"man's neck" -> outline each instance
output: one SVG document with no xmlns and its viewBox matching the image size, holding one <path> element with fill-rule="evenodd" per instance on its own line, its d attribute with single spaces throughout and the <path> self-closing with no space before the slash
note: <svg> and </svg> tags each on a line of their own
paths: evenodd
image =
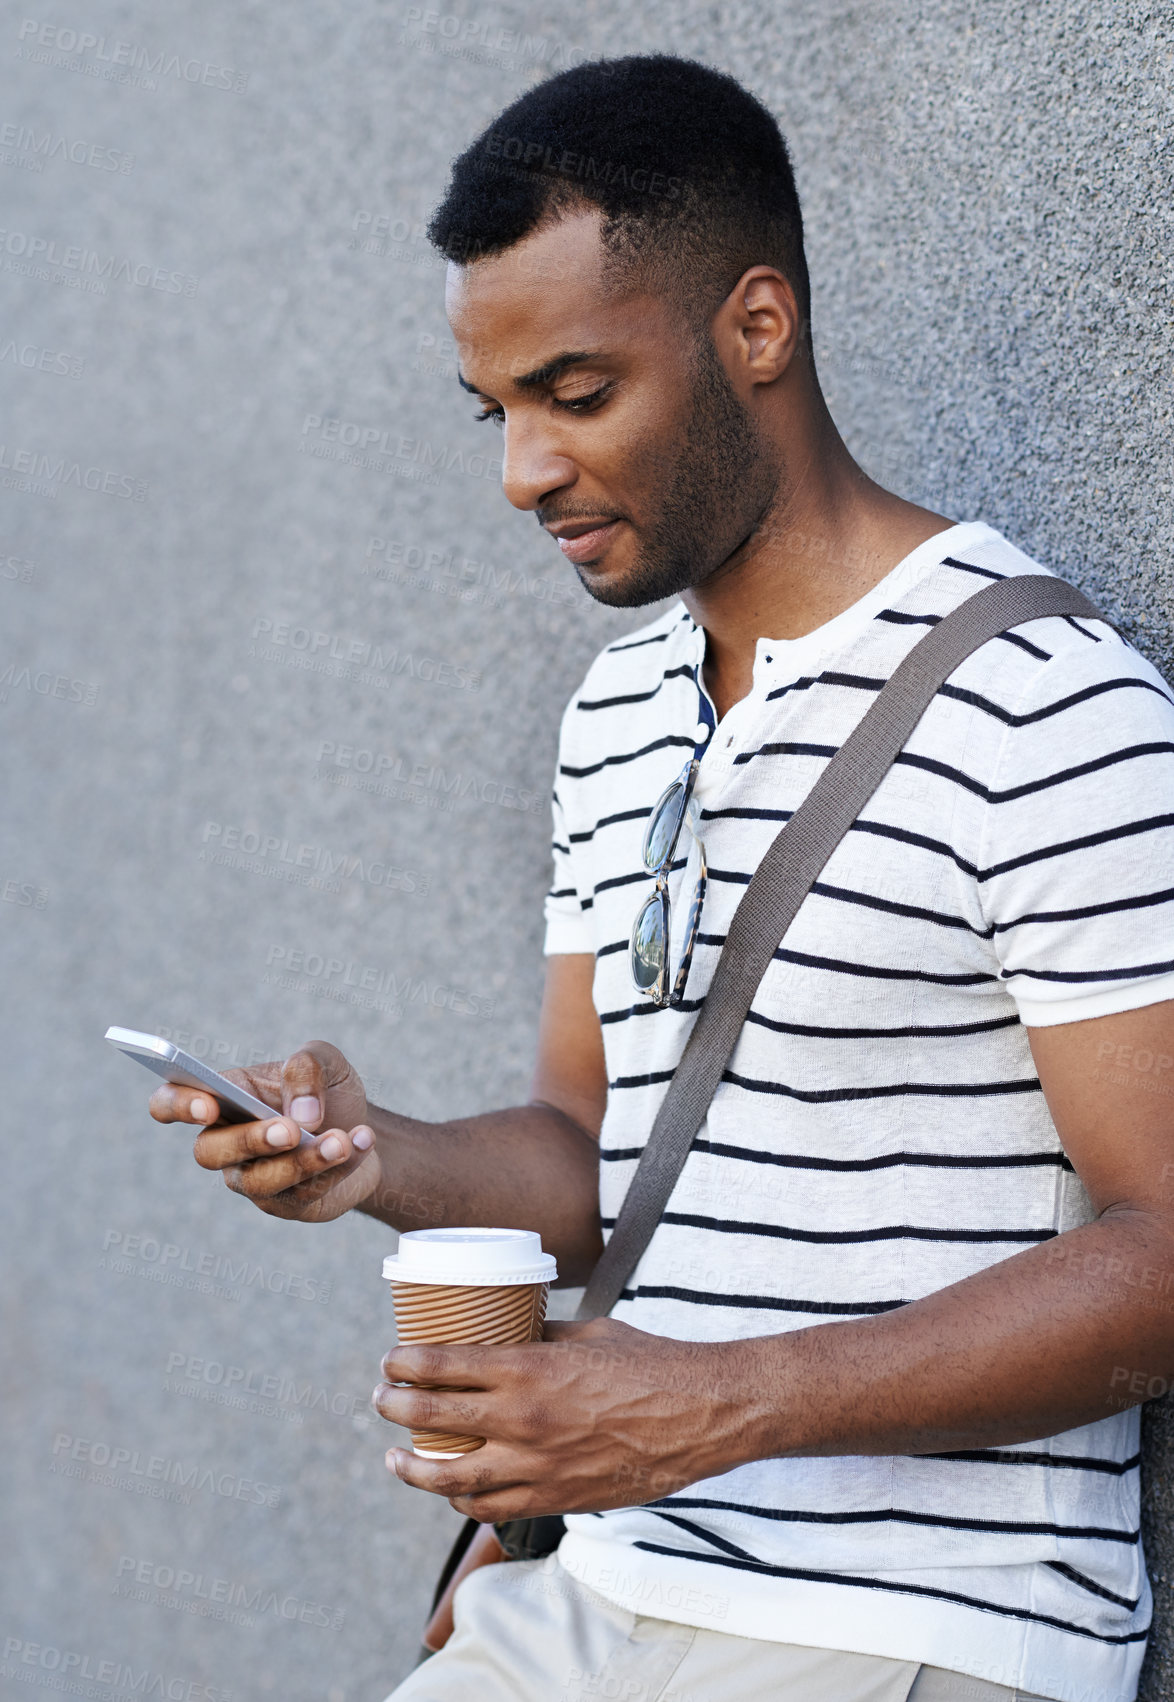
<svg viewBox="0 0 1174 1702">
<path fill-rule="evenodd" d="M 681 596 L 691 616 L 708 634 L 703 678 L 720 717 L 750 690 L 758 638 L 791 639 L 815 630 L 858 601 L 919 544 L 955 522 L 881 489 L 852 460 L 837 435 L 826 456 L 813 456 L 749 543 L 704 583 Z"/>
</svg>

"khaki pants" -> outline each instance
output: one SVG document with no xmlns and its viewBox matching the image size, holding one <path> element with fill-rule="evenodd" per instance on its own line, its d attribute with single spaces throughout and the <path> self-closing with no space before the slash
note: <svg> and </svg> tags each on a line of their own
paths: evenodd
<svg viewBox="0 0 1174 1702">
<path fill-rule="evenodd" d="M 491 1564 L 472 1573 L 459 1587 L 455 1600 L 455 1630 L 444 1649 L 424 1662 L 387 1698 L 387 1702 L 623 1702 L 1045 1702 L 1041 1698 L 965 1675 L 910 1662 L 739 1637 L 641 1616 L 614 1606 L 550 1561 Z"/>
</svg>

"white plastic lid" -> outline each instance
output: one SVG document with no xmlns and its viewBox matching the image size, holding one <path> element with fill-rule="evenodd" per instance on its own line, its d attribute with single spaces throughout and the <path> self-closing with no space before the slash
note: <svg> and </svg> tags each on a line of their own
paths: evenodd
<svg viewBox="0 0 1174 1702">
<path fill-rule="evenodd" d="M 462 1228 L 453 1227 L 406 1232 L 400 1236 L 398 1252 L 383 1259 L 383 1278 L 439 1285 L 502 1286 L 554 1281 L 558 1271 L 554 1257 L 543 1252 L 540 1234 L 530 1231 L 478 1227 Z"/>
</svg>

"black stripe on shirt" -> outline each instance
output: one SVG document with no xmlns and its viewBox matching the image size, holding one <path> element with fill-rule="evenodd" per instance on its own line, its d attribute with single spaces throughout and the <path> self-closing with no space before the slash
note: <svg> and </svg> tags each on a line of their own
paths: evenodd
<svg viewBox="0 0 1174 1702">
<path fill-rule="evenodd" d="M 772 954 L 775 960 L 862 978 L 884 979 L 933 983 L 937 985 L 970 986 L 997 981 L 997 976 L 983 972 L 971 972 L 955 974 L 933 972 L 917 969 L 901 969 L 884 966 L 869 965 L 798 952 L 781 946 Z M 724 936 L 711 936 L 698 934 L 698 943 L 718 945 L 724 944 Z"/>
<path fill-rule="evenodd" d="M 720 809 L 701 808 L 700 817 L 702 821 L 715 821 L 720 819 L 763 820 L 785 822 L 791 819 L 795 811 L 743 806 Z"/>
<path fill-rule="evenodd" d="M 1131 1612 L 1135 1612 L 1140 1603 L 1140 1598 L 1128 1598 L 1108 1589 L 1067 1564 L 1057 1561 L 1048 1561 L 1044 1564 L 1088 1592 L 1122 1607 Z"/>
<path fill-rule="evenodd" d="M 838 747 L 831 745 L 817 744 L 806 742 L 783 741 L 766 743 L 752 750 L 741 752 L 734 759 L 733 767 L 742 766 L 762 756 L 791 755 L 809 755 L 823 757 L 829 759 L 837 754 Z"/>
<path fill-rule="evenodd" d="M 707 1530 L 695 1522 L 667 1512 L 663 1507 L 649 1503 L 644 1510 L 654 1513 L 659 1518 L 698 1539 L 707 1543 L 714 1549 L 747 1561 L 753 1561 L 754 1557 L 745 1550 L 713 1532 Z"/>
<path fill-rule="evenodd" d="M 601 1025 L 609 1025 L 635 1018 L 656 1016 L 666 1007 L 659 1007 L 650 1001 L 638 1004 L 634 1004 L 626 1009 L 601 1014 L 599 1018 Z M 704 999 L 682 999 L 679 1004 L 669 1007 L 677 1016 L 695 1014 L 702 1006 Z M 623 942 L 623 949 L 627 949 L 627 942 Z"/>
<path fill-rule="evenodd" d="M 750 1235 L 780 1240 L 822 1245 L 851 1245 L 901 1240 L 982 1245 L 1009 1243 L 1038 1244 L 1055 1237 L 1057 1232 L 1050 1226 L 1043 1229 L 994 1230 L 926 1227 L 907 1225 L 879 1226 L 864 1230 L 807 1230 L 750 1221 L 724 1220 L 705 1215 L 665 1210 L 659 1220 L 663 1224 L 703 1229 L 713 1233 Z"/>
<path fill-rule="evenodd" d="M 925 850 L 949 858 L 961 872 L 974 878 L 978 876 L 977 868 L 946 843 L 932 839 L 927 836 L 881 822 L 857 819 L 849 830 L 867 833 Z"/>
<path fill-rule="evenodd" d="M 746 1020 L 776 1033 L 821 1039 L 853 1039 L 960 1038 L 1017 1026 L 1020 1020 L 1017 1014 L 967 1023 L 924 1025 L 915 1024 L 890 1027 L 817 1025 L 792 1022 L 770 1017 L 751 1008 Z M 599 1019 L 604 1026 L 638 1018 L 658 1016 L 663 1010 L 649 1000 L 625 1008 L 601 1013 Z M 701 998 L 694 1000 L 685 999 L 671 1009 L 678 1014 L 693 1014 L 704 1002 Z M 628 949 L 628 941 L 624 940 L 602 948 L 597 956 Z"/>
<path fill-rule="evenodd" d="M 587 712 L 596 711 L 631 704 L 650 701 L 658 695 L 666 681 L 677 678 L 693 678 L 693 667 L 687 663 L 665 671 L 660 682 L 652 689 L 642 692 L 616 696 L 599 700 L 580 701 L 575 705 L 578 711 Z"/>
<path fill-rule="evenodd" d="M 569 839 L 572 844 L 589 842 L 600 829 L 634 820 L 646 819 L 652 814 L 652 805 L 619 812 L 598 819 L 591 829 L 569 834 Z"/>
<path fill-rule="evenodd" d="M 748 886 L 752 877 L 750 873 L 744 873 L 740 871 L 721 869 L 713 865 L 708 865 L 707 874 L 709 879 L 727 883 Z"/>
<path fill-rule="evenodd" d="M 622 1088 L 634 1088 L 658 1085 L 672 1079 L 676 1069 L 668 1069 L 627 1077 L 618 1077 L 608 1083 L 609 1090 L 618 1090 Z"/>
<path fill-rule="evenodd" d="M 831 1103 L 922 1092 L 934 1095 L 964 1097 L 986 1093 L 1007 1093 L 1039 1090 L 1038 1079 L 1020 1083 L 978 1084 L 972 1087 L 955 1084 L 908 1084 L 886 1085 L 874 1088 L 852 1088 L 804 1091 L 769 1081 L 759 1082 L 739 1077 L 728 1070 L 723 1073 L 721 1081 L 744 1087 L 749 1091 L 761 1091 L 807 1103 Z M 609 1088 L 616 1091 L 654 1086 L 670 1081 L 676 1070 L 669 1068 L 628 1076 L 619 1076 L 609 1081 Z"/>
<path fill-rule="evenodd" d="M 1025 924 L 1060 922 L 1106 915 L 1122 911 L 1149 907 L 1174 901 L 1174 887 L 1156 892 L 1060 911 L 1030 913 L 1015 919 L 994 924 L 994 932 L 1001 932 Z"/>
<path fill-rule="evenodd" d="M 877 692 L 883 688 L 887 681 L 879 678 L 843 673 L 826 669 L 818 678 L 816 683 L 833 685 L 847 688 Z"/>
<path fill-rule="evenodd" d="M 894 610 L 882 610 L 873 618 L 894 624 L 935 626 L 945 617 L 931 614 L 921 616 Z M 1010 631 L 993 635 L 996 639 L 1013 645 L 1041 661 L 1051 661 L 1052 655 L 1017 633 Z"/>
<path fill-rule="evenodd" d="M 916 1024 L 893 1027 L 842 1027 L 802 1024 L 769 1017 L 751 1009 L 746 1020 L 776 1032 L 816 1038 L 842 1038 L 847 1039 L 870 1038 L 956 1038 L 1019 1026 L 1018 1014 L 959 1024 Z"/>
<path fill-rule="evenodd" d="M 876 1590 L 948 1601 L 970 1608 L 1049 1626 L 1069 1634 L 1112 1645 L 1118 1645 L 1145 1641 L 1149 1634 L 1149 1627 L 1135 1632 L 1116 1634 L 1098 1633 L 1050 1615 L 931 1586 L 801 1568 L 785 1567 L 673 1548 L 637 1540 L 633 1547 L 674 1558 L 683 1558 L 797 1580 Z"/>
<path fill-rule="evenodd" d="M 1011 727 L 1019 728 L 1042 721 L 1111 691 L 1134 689 L 1150 691 L 1168 703 L 1174 704 L 1174 698 L 1152 682 L 1134 678 L 1116 678 L 1095 683 L 1054 702 L 1021 714 L 1014 713 L 975 692 L 948 682 L 939 688 L 939 693 L 984 711 Z"/>
<path fill-rule="evenodd" d="M 771 1080 L 745 1077 L 726 1069 L 721 1080 L 749 1091 L 791 1099 L 807 1104 L 826 1104 L 909 1096 L 963 1098 L 1040 1092 L 1039 1077 L 1018 1080 L 975 1083 L 957 1082 L 942 1083 L 906 1082 L 858 1087 L 845 1087 L 816 1090 L 804 1090 Z"/>
<path fill-rule="evenodd" d="M 1174 825 L 1174 813 L 1144 818 L 1072 840 L 1054 843 L 1020 855 L 984 870 L 975 870 L 977 881 L 983 882 L 1026 865 L 1097 845 L 1104 844 L 1159 830 Z"/>
<path fill-rule="evenodd" d="M 1035 724 L 1111 691 L 1139 689 L 1151 692 L 1174 705 L 1174 697 L 1150 681 L 1133 678 L 1117 678 L 1095 683 L 1054 702 L 1024 713 L 1016 713 L 977 692 L 948 681 L 939 686 L 937 695 L 957 701 L 991 716 L 1006 726 L 1017 728 Z M 775 701 L 793 691 L 807 689 L 818 684 L 835 685 L 877 693 L 888 683 L 884 679 L 837 673 L 829 670 L 814 678 L 806 677 L 766 694 L 766 702 Z"/>
<path fill-rule="evenodd" d="M 969 1154 L 919 1154 L 902 1152 L 855 1160 L 826 1158 L 802 1154 L 777 1154 L 725 1143 L 695 1139 L 690 1150 L 744 1162 L 771 1165 L 779 1168 L 844 1174 L 873 1172 L 893 1168 L 912 1167 L 970 1170 L 990 1170 L 1048 1168 L 1075 1173 L 1070 1161 L 1061 1153 L 1028 1154 L 1003 1157 Z M 644 1147 L 602 1148 L 599 1155 L 600 1163 L 637 1161 L 642 1157 Z"/>
<path fill-rule="evenodd" d="M 648 883 L 652 878 L 645 869 L 632 873 L 611 877 L 597 883 L 592 890 L 596 895 L 605 891 L 641 883 Z M 673 865 L 674 868 L 681 865 Z"/>
<path fill-rule="evenodd" d="M 1013 801 L 1140 757 L 1174 753 L 1174 744 L 1169 741 L 1152 741 L 1111 752 L 1082 764 L 1002 790 L 989 788 L 977 779 L 939 759 L 903 750 L 895 757 L 893 765 L 912 768 L 952 782 L 991 804 Z M 838 747 L 804 742 L 786 741 L 767 743 L 734 757 L 734 766 L 744 765 L 762 756 L 815 756 L 830 759 L 838 753 Z"/>
<path fill-rule="evenodd" d="M 924 907 L 887 899 L 816 880 L 809 890 L 819 896 L 885 913 L 923 921 L 968 932 L 980 939 L 991 939 L 995 931 L 993 925 L 983 929 L 977 928 L 964 917 L 950 915 Z"/>
<path fill-rule="evenodd" d="M 946 843 L 886 823 L 859 818 L 849 828 L 849 832 L 862 832 L 894 840 L 950 859 L 960 871 L 972 877 L 977 875 L 977 868 Z M 702 820 L 732 819 L 789 821 L 795 812 L 744 807 L 733 808 L 701 811 Z"/>
<path fill-rule="evenodd" d="M 872 1316 L 895 1310 L 910 1303 L 905 1299 L 861 1302 L 834 1302 L 745 1294 L 727 1294 L 669 1285 L 656 1285 L 640 1283 L 634 1288 L 624 1288 L 619 1299 L 631 1301 L 646 1299 L 670 1299 L 692 1304 L 750 1310 L 767 1310 L 807 1314 L 817 1316 Z"/>
<path fill-rule="evenodd" d="M 942 564 L 955 569 L 992 580 L 1001 580 L 1010 576 L 963 562 L 958 559 L 947 556 L 942 559 Z"/>
<path fill-rule="evenodd" d="M 599 959 L 620 952 L 630 950 L 630 940 L 621 940 L 612 942 L 596 949 L 595 957 Z"/>
<path fill-rule="evenodd" d="M 898 1167 L 951 1168 L 970 1170 L 1053 1168 L 1075 1173 L 1069 1160 L 1061 1153 L 1028 1154 L 1003 1157 L 969 1154 L 920 1154 L 903 1152 L 856 1160 L 836 1159 L 800 1154 L 777 1154 L 726 1143 L 695 1139 L 690 1150 L 750 1163 L 768 1164 L 779 1168 L 837 1173 L 865 1173 Z M 640 1159 L 644 1147 L 635 1147 L 600 1149 L 600 1162 L 626 1162 Z"/>
<path fill-rule="evenodd" d="M 811 885 L 810 892 L 829 899 L 900 916 L 967 931 L 977 938 L 990 940 L 998 929 L 993 925 L 979 929 L 964 918 L 868 893 L 834 886 L 828 883 L 817 881 Z M 752 873 L 720 868 L 710 864 L 706 870 L 710 881 L 749 886 Z M 1140 900 L 1116 901 L 1110 908 L 1134 908 Z M 683 857 L 670 866 L 672 871 L 685 867 L 688 859 Z M 1099 914 L 1102 907 L 1089 907 L 1083 914 Z M 1064 919 L 1066 913 L 1056 913 L 1055 919 Z M 1049 919 L 1042 914 L 1033 920 Z M 1009 923 L 1002 927 L 1016 925 Z"/>
<path fill-rule="evenodd" d="M 766 694 L 764 701 L 769 702 L 776 701 L 790 694 L 808 690 L 815 684 L 824 682 L 825 676 L 801 676 L 788 684 L 774 689 Z M 877 681 L 877 690 L 885 682 Z"/>
<path fill-rule="evenodd" d="M 1027 710 L 1021 715 L 1017 715 L 973 691 L 966 691 L 965 687 L 946 684 L 937 688 L 944 698 L 953 698 L 978 710 L 983 710 L 1010 727 L 1032 727 L 1037 722 L 1042 722 L 1100 696 L 1109 691 L 1152 691 L 1155 697 L 1174 706 L 1174 697 L 1147 679 L 1099 679 L 1094 686 L 1085 686 L 1052 703 L 1047 703 L 1036 710 Z"/>
<path fill-rule="evenodd" d="M 726 1143 L 695 1139 L 691 1150 L 744 1161 L 768 1164 L 783 1168 L 805 1169 L 842 1173 L 858 1173 L 906 1166 L 931 1168 L 996 1169 L 1058 1168 L 1072 1170 L 1070 1162 L 1062 1152 L 998 1156 L 979 1154 L 897 1152 L 864 1159 L 834 1159 L 821 1156 L 796 1154 L 776 1154 Z M 623 1149 L 633 1156 L 639 1156 L 641 1149 Z M 601 1150 L 601 1159 L 609 1157 L 609 1153 Z"/>
<path fill-rule="evenodd" d="M 1164 961 L 1097 971 L 1077 971 L 1067 972 L 1024 969 L 1003 970 L 1000 975 L 1003 980 L 1024 976 L 1032 979 L 1064 984 L 1079 984 L 1153 977 L 1174 972 L 1174 960 Z"/>
<path fill-rule="evenodd" d="M 989 975 L 983 969 L 956 975 L 940 975 L 918 968 L 891 968 L 881 963 L 850 963 L 842 958 L 815 957 L 810 951 L 792 951 L 786 946 L 780 946 L 773 954 L 782 963 L 800 963 L 807 968 L 824 968 L 834 975 L 853 975 L 865 980 L 925 980 L 938 987 L 976 987 L 984 982 L 1000 981 L 1000 975 Z M 698 946 L 725 946 L 725 934 L 704 934 L 698 933 Z"/>
<path fill-rule="evenodd" d="M 953 1529 L 1016 1535 L 1048 1535 L 1064 1539 L 1106 1541 L 1131 1546 L 1138 1543 L 1141 1532 L 1136 1529 L 1124 1531 L 1111 1527 L 1064 1525 L 1043 1521 L 997 1520 L 955 1516 L 896 1508 L 823 1512 L 814 1510 L 768 1508 L 714 1498 L 675 1495 L 653 1504 L 731 1512 L 775 1522 L 826 1525 L 900 1523 L 939 1529 Z"/>
<path fill-rule="evenodd" d="M 996 804 L 1015 800 L 1140 757 L 1174 753 L 1174 743 L 1167 741 L 1154 741 L 1113 751 L 1084 763 L 1002 790 L 988 788 L 975 778 L 937 759 L 904 751 L 895 758 L 895 764 L 912 767 L 952 781 L 990 804 Z"/>
<path fill-rule="evenodd" d="M 891 624 L 936 626 L 944 617 L 937 614 L 925 614 L 919 615 L 908 612 L 885 608 L 873 616 L 876 620 Z"/>
<path fill-rule="evenodd" d="M 623 765 L 637 760 L 657 750 L 674 747 L 687 747 L 691 750 L 695 748 L 694 738 L 674 734 L 664 736 L 635 751 L 609 756 L 596 763 L 581 767 L 560 765 L 558 773 L 575 778 L 584 778 L 600 772 L 612 766 Z"/>
<path fill-rule="evenodd" d="M 925 1454 L 914 1457 L 947 1462 L 955 1460 L 967 1463 L 985 1463 L 1018 1465 L 1023 1464 L 1053 1468 L 1088 1470 L 1121 1477 L 1140 1466 L 1141 1456 L 1136 1454 L 1123 1461 L 1091 1457 L 1052 1454 L 1036 1450 L 981 1449 Z"/>
</svg>

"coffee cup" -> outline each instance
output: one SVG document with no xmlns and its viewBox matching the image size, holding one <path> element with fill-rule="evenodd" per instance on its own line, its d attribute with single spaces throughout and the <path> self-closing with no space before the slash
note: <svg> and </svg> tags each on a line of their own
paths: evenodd
<svg viewBox="0 0 1174 1702">
<path fill-rule="evenodd" d="M 532 1231 L 474 1227 L 429 1229 L 402 1233 L 397 1252 L 383 1260 L 383 1276 L 390 1282 L 400 1343 L 507 1345 L 540 1340 L 545 1319 L 548 1290 L 557 1273 L 556 1260 L 542 1251 L 541 1236 Z M 459 1432 L 411 1431 L 414 1454 L 432 1458 L 457 1458 L 484 1445 L 485 1438 Z"/>
</svg>

